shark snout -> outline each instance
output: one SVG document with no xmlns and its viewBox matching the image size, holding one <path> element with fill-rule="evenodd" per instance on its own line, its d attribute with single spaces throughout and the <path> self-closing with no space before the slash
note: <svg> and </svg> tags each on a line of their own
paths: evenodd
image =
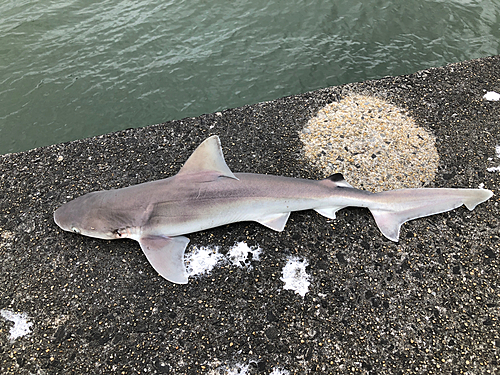
<svg viewBox="0 0 500 375">
<path fill-rule="evenodd" d="M 68 210 L 66 204 L 60 207 L 55 211 L 53 216 L 54 220 L 55 223 L 62 229 L 68 231 L 70 230 L 71 224 L 68 224 Z"/>
<path fill-rule="evenodd" d="M 99 203 L 99 195 L 94 192 L 77 198 L 64 204 L 55 210 L 53 217 L 55 222 L 62 230 L 95 238 L 106 239 L 111 239 L 122 238 L 122 234 L 118 230 L 125 227 L 119 225 L 108 217 L 113 215 L 108 211 L 101 211 Z"/>
<path fill-rule="evenodd" d="M 92 196 L 90 193 L 70 201 L 62 205 L 57 209 L 55 211 L 53 216 L 56 224 L 63 230 L 78 233 L 85 228 L 88 215 L 89 215 L 88 207 L 87 203 Z"/>
</svg>

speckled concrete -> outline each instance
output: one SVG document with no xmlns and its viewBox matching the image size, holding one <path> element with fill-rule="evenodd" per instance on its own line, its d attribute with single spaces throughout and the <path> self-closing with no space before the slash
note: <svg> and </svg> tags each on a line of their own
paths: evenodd
<svg viewBox="0 0 500 375">
<path fill-rule="evenodd" d="M 500 103 L 482 98 L 487 91 L 500 92 L 500 55 L 423 71 L 415 74 L 341 86 L 221 112 L 0 157 L 0 310 L 21 313 L 31 322 L 31 333 L 11 341 L 8 336 L 13 323 L 0 317 L 0 373 L 5 374 L 81 374 L 85 373 L 148 374 L 221 374 L 240 369 L 251 374 L 289 373 L 432 374 L 498 374 L 500 350 L 499 194 L 500 172 L 486 171 L 500 164 L 494 148 L 500 144 Z M 481 184 L 495 192 L 494 197 L 471 212 L 463 208 L 404 224 L 400 243 L 391 243 L 380 234 L 367 210 L 345 208 L 334 222 L 309 211 L 292 214 L 284 232 L 278 233 L 253 223 L 240 223 L 190 235 L 191 245 L 218 246 L 223 253 L 240 240 L 263 249 L 259 261 L 252 261 L 252 270 L 225 265 L 184 285 L 174 285 L 157 276 L 134 241 L 104 241 L 63 232 L 52 222 L 52 213 L 61 203 L 90 191 L 130 185 L 174 175 L 195 147 L 209 135 L 220 134 L 227 161 L 232 170 L 320 179 L 322 173 L 305 160 L 299 133 L 322 107 L 355 94 L 380 97 L 405 111 L 419 127 L 433 135 L 440 162 L 431 187 L 476 187 Z M 285 288 L 280 274 L 290 255 L 307 261 L 311 284 L 305 298 Z"/>
</svg>

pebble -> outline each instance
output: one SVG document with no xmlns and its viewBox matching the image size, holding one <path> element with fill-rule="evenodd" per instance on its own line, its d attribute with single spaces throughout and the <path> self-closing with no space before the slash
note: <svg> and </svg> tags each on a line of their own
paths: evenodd
<svg viewBox="0 0 500 375">
<path fill-rule="evenodd" d="M 439 157 L 436 149 L 434 136 L 423 128 L 419 127 L 411 117 L 400 108 L 380 98 L 356 94 L 352 94 L 337 102 L 331 103 L 319 110 L 316 116 L 310 119 L 299 135 L 303 145 L 303 156 L 325 177 L 338 172 L 342 173 L 347 182 L 355 187 L 375 192 L 394 189 L 422 187 L 434 179 L 438 167 Z"/>
</svg>

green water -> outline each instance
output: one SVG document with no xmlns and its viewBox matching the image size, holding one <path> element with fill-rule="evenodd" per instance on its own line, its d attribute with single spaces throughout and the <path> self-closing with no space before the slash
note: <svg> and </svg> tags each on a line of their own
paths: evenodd
<svg viewBox="0 0 500 375">
<path fill-rule="evenodd" d="M 275 1 L 137 0 L 65 0 L 11 0 L 0 2 L 0 153 L 14 152 L 131 127 L 138 127 L 273 99 L 338 84 L 409 73 L 422 69 L 499 53 L 500 29 L 500 0 L 480 1 L 343 1 Z"/>
</svg>

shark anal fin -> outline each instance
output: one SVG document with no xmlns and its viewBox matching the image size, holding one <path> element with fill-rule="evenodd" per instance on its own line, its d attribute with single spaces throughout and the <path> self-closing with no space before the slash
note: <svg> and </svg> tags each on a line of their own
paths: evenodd
<svg viewBox="0 0 500 375">
<path fill-rule="evenodd" d="M 185 163 L 179 172 L 178 175 L 211 171 L 212 172 L 218 172 L 222 176 L 232 178 L 238 180 L 238 179 L 229 168 L 225 162 L 219 137 L 215 135 L 208 138 L 198 146 Z"/>
<path fill-rule="evenodd" d="M 336 212 L 345 207 L 343 206 L 339 206 L 341 207 L 331 207 L 319 208 L 313 209 L 317 212 L 323 216 L 324 216 L 330 219 L 335 219 L 336 217 Z"/>
<path fill-rule="evenodd" d="M 267 227 L 276 231 L 283 231 L 290 214 L 290 212 L 286 212 L 284 213 L 270 214 L 255 221 Z"/>
<path fill-rule="evenodd" d="M 174 283 L 185 284 L 188 282 L 188 276 L 184 262 L 184 253 L 189 241 L 188 237 L 180 236 L 175 237 L 153 236 L 144 236 L 138 240 L 143 251 L 153 268 L 164 278 Z"/>
</svg>

